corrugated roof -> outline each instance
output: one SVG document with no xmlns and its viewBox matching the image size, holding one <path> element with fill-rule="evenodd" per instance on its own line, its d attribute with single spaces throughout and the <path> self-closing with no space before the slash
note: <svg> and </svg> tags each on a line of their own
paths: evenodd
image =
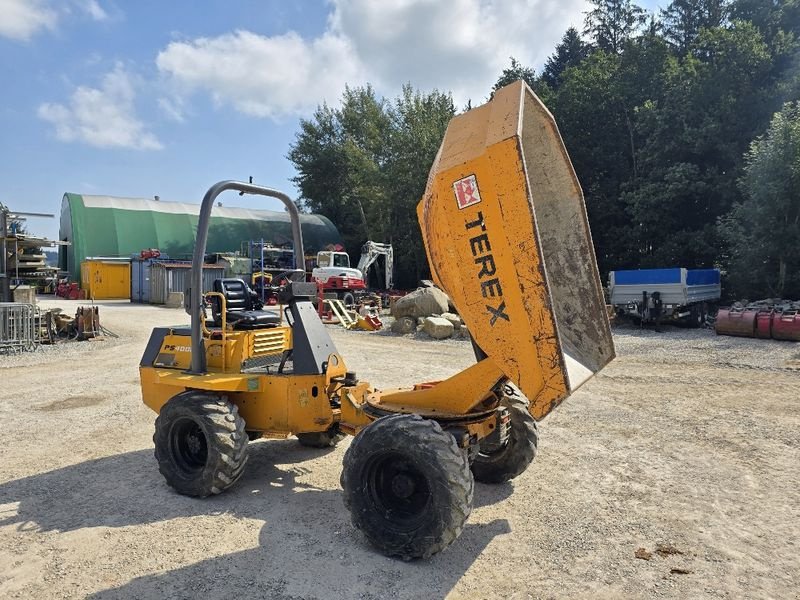
<svg viewBox="0 0 800 600">
<path fill-rule="evenodd" d="M 200 205 L 196 204 L 143 198 L 134 198 L 93 195 L 81 195 L 85 208 L 111 208 L 125 210 L 145 211 L 169 214 L 199 215 Z M 220 218 L 290 222 L 290 217 L 287 212 L 224 206 L 215 206 L 212 211 L 212 215 Z M 304 214 L 304 220 L 316 220 L 323 224 L 322 218 L 318 215 Z"/>
<path fill-rule="evenodd" d="M 84 196 L 68 193 L 63 197 L 59 238 L 71 242 L 71 246 L 61 250 L 59 265 L 69 271 L 74 279 L 79 280 L 80 263 L 88 256 L 132 256 L 147 248 L 158 248 L 164 254 L 177 258 L 192 255 L 200 205 L 147 199 L 91 195 Z M 291 243 L 290 215 L 286 212 L 215 206 L 211 214 L 207 253 L 240 251 L 242 241 L 262 239 L 274 244 Z M 337 229 L 325 216 L 302 214 L 300 218 L 306 252 L 313 252 L 341 243 L 341 237 Z"/>
</svg>

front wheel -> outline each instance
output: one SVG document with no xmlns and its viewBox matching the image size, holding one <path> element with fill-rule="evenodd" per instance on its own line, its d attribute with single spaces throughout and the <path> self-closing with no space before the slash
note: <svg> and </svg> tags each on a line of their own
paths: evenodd
<svg viewBox="0 0 800 600">
<path fill-rule="evenodd" d="M 344 503 L 351 513 L 353 524 L 363 532 L 371 543 L 384 554 L 408 560 L 428 557 L 443 549 L 459 536 L 471 511 L 474 485 L 466 455 L 457 445 L 454 437 L 443 430 L 437 422 L 425 419 L 418 415 L 392 415 L 376 420 L 357 435 L 345 454 L 341 483 L 344 490 Z"/>
<path fill-rule="evenodd" d="M 492 435 L 481 441 L 472 461 L 471 468 L 476 480 L 485 483 L 497 484 L 505 482 L 519 475 L 526 470 L 535 457 L 538 445 L 538 430 L 536 422 L 530 414 L 528 401 L 514 393 L 505 392 L 498 410 L 497 426 Z"/>
<path fill-rule="evenodd" d="M 340 298 L 345 307 L 350 307 L 355 305 L 355 295 L 351 292 L 344 292 Z"/>
<path fill-rule="evenodd" d="M 239 416 L 237 407 L 225 398 L 205 392 L 186 391 L 172 398 L 163 406 L 155 423 L 154 445 L 159 470 L 170 486 L 183 495 L 202 497 L 220 493 L 235 483 L 243 473 L 247 458 L 248 435 L 245 430 L 245 421 Z"/>
</svg>

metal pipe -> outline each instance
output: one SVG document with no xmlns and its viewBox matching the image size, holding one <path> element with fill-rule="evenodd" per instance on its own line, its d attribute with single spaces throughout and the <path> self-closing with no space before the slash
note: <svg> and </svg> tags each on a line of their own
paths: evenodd
<svg viewBox="0 0 800 600">
<path fill-rule="evenodd" d="M 17 211 L 11 211 L 13 219 L 14 218 L 20 217 L 24 216 L 50 218 L 54 218 L 55 216 L 54 214 L 44 213 L 21 212 Z"/>
<path fill-rule="evenodd" d="M 233 190 L 245 193 L 272 197 L 282 201 L 290 215 L 293 238 L 295 262 L 298 269 L 305 269 L 302 233 L 299 211 L 288 195 L 274 189 L 243 182 L 228 180 L 216 183 L 206 192 L 200 208 L 189 289 L 186 296 L 187 300 L 186 310 L 191 315 L 191 364 L 190 373 L 201 374 L 206 372 L 206 356 L 202 333 L 202 320 L 203 300 L 202 271 L 206 249 L 211 213 L 216 197 L 224 191 Z"/>
<path fill-rule="evenodd" d="M 264 238 L 262 237 L 260 241 L 260 271 L 262 275 L 261 280 L 262 283 L 261 288 L 261 297 L 262 305 L 266 300 L 265 294 L 264 275 Z"/>
<path fill-rule="evenodd" d="M 0 234 L 2 234 L 2 247 L 0 250 L 0 302 L 10 302 L 11 298 L 9 280 L 7 269 L 7 239 L 8 234 L 7 229 L 7 212 L 4 206 L 0 205 Z"/>
</svg>

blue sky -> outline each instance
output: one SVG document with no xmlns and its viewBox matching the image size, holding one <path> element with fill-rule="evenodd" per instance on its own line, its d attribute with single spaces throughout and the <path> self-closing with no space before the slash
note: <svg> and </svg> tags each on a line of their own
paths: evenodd
<svg viewBox="0 0 800 600">
<path fill-rule="evenodd" d="M 255 181 L 297 195 L 289 179 L 295 174 L 286 156 L 300 121 L 324 100 L 335 105 L 345 84 L 372 83 L 378 92 L 393 97 L 406 81 L 419 88 L 452 91 L 457 104 L 482 102 L 510 55 L 539 69 L 569 24 L 581 26 L 585 0 L 509 0 L 499 3 L 486 0 L 300 0 L 295 2 L 275 0 L 169 0 L 0 0 L 0 76 L 5 84 L 0 102 L 0 201 L 16 210 L 58 213 L 63 192 L 142 197 L 158 194 L 164 200 L 198 202 L 206 188 L 219 179 L 255 177 Z M 31 232 L 57 238 L 58 220 L 29 220 Z M 274 208 L 261 200 L 233 195 L 221 198 L 228 205 Z M 651 9 L 657 2 L 641 2 Z"/>
</svg>

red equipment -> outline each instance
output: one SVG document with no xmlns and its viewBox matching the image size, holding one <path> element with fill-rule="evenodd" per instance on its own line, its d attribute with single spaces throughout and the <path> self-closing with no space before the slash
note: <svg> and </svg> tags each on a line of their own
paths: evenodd
<svg viewBox="0 0 800 600">
<path fill-rule="evenodd" d="M 772 323 L 774 312 L 771 308 L 757 313 L 756 320 L 756 337 L 762 339 L 770 339 L 772 336 Z"/>
<path fill-rule="evenodd" d="M 149 248 L 151 249 L 145 249 L 140 252 L 140 259 L 147 259 L 160 258 L 161 254 L 159 249 Z"/>
<path fill-rule="evenodd" d="M 754 309 L 733 307 L 727 308 L 720 308 L 717 315 L 715 330 L 717 334 L 745 337 L 756 337 L 756 321 L 758 310 Z"/>
<path fill-rule="evenodd" d="M 78 284 L 76 282 L 60 281 L 56 289 L 56 295 L 63 298 L 71 300 L 76 300 L 81 298 L 81 291 Z"/>
<path fill-rule="evenodd" d="M 800 310 L 794 309 L 774 313 L 772 320 L 772 338 L 779 340 L 800 341 Z"/>
<path fill-rule="evenodd" d="M 771 305 L 767 306 L 763 304 L 749 307 L 740 307 L 720 308 L 717 317 L 715 328 L 717 334 L 745 337 L 756 337 L 762 339 L 769 339 L 795 341 L 800 341 L 800 309 L 794 308 L 798 303 L 793 303 L 786 305 Z"/>
</svg>

